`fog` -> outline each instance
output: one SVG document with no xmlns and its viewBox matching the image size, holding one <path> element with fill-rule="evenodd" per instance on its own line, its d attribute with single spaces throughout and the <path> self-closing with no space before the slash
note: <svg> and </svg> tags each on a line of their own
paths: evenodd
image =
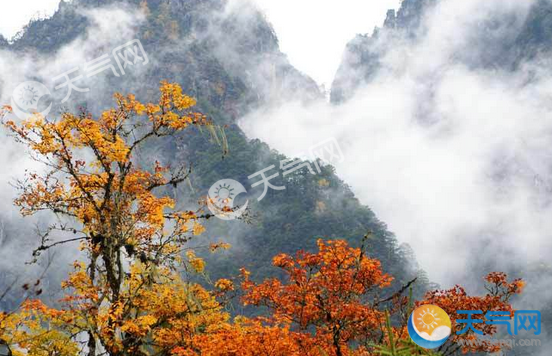
<svg viewBox="0 0 552 356">
<path fill-rule="evenodd" d="M 15 53 L 8 51 L 0 51 L 0 101 L 2 105 L 11 103 L 14 90 L 20 84 L 29 81 L 35 81 L 43 83 L 49 92 L 39 99 L 38 106 L 40 112 L 53 103 L 49 115 L 56 115 L 65 109 L 87 100 L 94 102 L 94 98 L 99 98 L 105 95 L 108 80 L 113 74 L 109 69 L 89 78 L 85 76 L 75 84 L 79 87 L 89 89 L 86 93 L 72 92 L 70 98 L 66 103 L 61 103 L 67 92 L 67 88 L 54 89 L 62 80 L 54 80 L 55 77 L 75 68 L 83 68 L 84 64 L 104 54 L 110 54 L 112 49 L 134 39 L 136 27 L 143 21 L 143 15 L 137 11 L 118 6 L 83 11 L 91 25 L 85 33 L 63 47 L 53 55 L 38 54 L 33 52 Z M 24 178 L 26 172 L 40 172 L 45 166 L 30 158 L 23 145 L 17 143 L 12 138 L 8 138 L 6 130 L 0 130 L 0 161 L 2 165 L 0 173 L 0 220 L 0 250 L 1 294 L 6 286 L 17 280 L 16 289 L 25 282 L 37 278 L 48 268 L 48 276 L 45 280 L 52 288 L 45 288 L 44 298 L 52 297 L 55 301 L 60 288 L 59 283 L 64 276 L 69 264 L 79 257 L 77 249 L 55 249 L 55 263 L 49 267 L 47 261 L 53 257 L 50 253 L 44 255 L 39 264 L 25 264 L 32 260 L 32 252 L 38 245 L 36 228 L 43 228 L 55 219 L 53 215 L 41 214 L 37 216 L 22 218 L 12 201 L 18 192 L 14 186 L 15 181 Z M 25 111 L 17 114 L 10 114 L 3 119 L 18 121 L 25 118 Z M 125 80 L 132 82 L 132 74 L 129 70 Z"/>
<path fill-rule="evenodd" d="M 265 107 L 243 118 L 239 124 L 251 138 L 260 138 L 288 155 L 297 155 L 316 143 L 331 137 L 338 139 L 346 160 L 336 165 L 338 175 L 350 184 L 363 203 L 371 207 L 398 237 L 399 241 L 411 244 L 421 265 L 432 279 L 446 287 L 456 283 L 481 283 L 472 270 L 476 264 L 499 267 L 526 266 L 545 260 L 551 251 L 550 177 L 552 118 L 550 96 L 552 85 L 548 63 L 540 58 L 526 64 L 516 73 L 498 69 L 486 69 L 472 65 L 487 44 L 479 25 L 482 21 L 508 16 L 516 19 L 494 32 L 496 38 L 506 37 L 523 23 L 531 1 L 443 1 L 424 18 L 423 31 L 415 42 L 401 37 L 400 33 L 384 32 L 373 48 L 382 48 L 382 66 L 371 81 L 358 90 L 353 98 L 340 106 L 321 101 L 307 105 L 294 102 Z"/>
</svg>

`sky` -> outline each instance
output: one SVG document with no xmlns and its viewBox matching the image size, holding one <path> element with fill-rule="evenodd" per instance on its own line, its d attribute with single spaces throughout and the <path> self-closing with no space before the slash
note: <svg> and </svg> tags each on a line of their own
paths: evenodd
<svg viewBox="0 0 552 356">
<path fill-rule="evenodd" d="M 387 9 L 398 7 L 399 0 L 380 0 L 376 1 L 364 0 L 277 0 L 254 0 L 265 12 L 268 19 L 273 25 L 279 38 L 282 51 L 287 54 L 293 65 L 316 80 L 320 84 L 325 84 L 326 88 L 330 86 L 339 65 L 346 43 L 359 33 L 371 33 L 374 27 L 382 25 Z M 8 38 L 13 37 L 32 18 L 38 15 L 42 17 L 50 15 L 57 9 L 60 0 L 20 0 L 0 2 L 0 33 Z"/>
<path fill-rule="evenodd" d="M 287 54 L 292 64 L 299 69 L 312 77 L 320 84 L 324 84 L 329 87 L 338 68 L 346 44 L 357 34 L 371 33 L 375 26 L 382 26 L 388 8 L 398 8 L 399 0 L 299 0 L 255 0 L 267 15 L 268 19 L 274 27 L 279 38 L 282 51 Z"/>
<path fill-rule="evenodd" d="M 19 0 L 17 1 L 4 1 L 0 3 L 0 33 L 7 38 L 11 38 L 27 24 L 29 20 L 37 16 L 43 17 L 52 15 L 58 7 L 59 0 Z"/>
</svg>

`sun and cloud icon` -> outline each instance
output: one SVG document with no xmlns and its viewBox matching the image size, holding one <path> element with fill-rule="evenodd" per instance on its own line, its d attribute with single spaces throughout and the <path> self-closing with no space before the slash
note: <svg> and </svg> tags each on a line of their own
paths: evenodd
<svg viewBox="0 0 552 356">
<path fill-rule="evenodd" d="M 217 186 L 215 190 L 215 199 L 218 205 L 225 205 L 229 204 L 233 200 L 235 196 L 234 191 L 235 190 L 231 185 L 226 183 L 222 183 Z"/>
<path fill-rule="evenodd" d="M 19 101 L 24 104 L 29 106 L 33 105 L 38 102 L 39 97 L 38 92 L 38 90 L 34 87 L 30 85 L 26 85 L 19 93 Z"/>
<path fill-rule="evenodd" d="M 36 113 L 45 116 L 48 114 L 52 107 L 51 92 L 44 84 L 34 81 L 27 81 L 19 84 L 13 91 L 11 99 L 11 104 L 14 114 L 21 119 L 26 119 Z"/>
<path fill-rule="evenodd" d="M 433 349 L 443 345 L 449 337 L 451 333 L 451 322 L 447 313 L 439 307 L 434 305 L 424 305 L 415 309 L 408 320 L 408 331 L 411 338 L 415 343 L 424 348 Z"/>
<path fill-rule="evenodd" d="M 223 220 L 234 220 L 241 216 L 247 208 L 249 201 L 247 201 L 240 207 L 235 206 L 235 199 L 241 194 L 247 192 L 243 185 L 237 181 L 230 179 L 224 179 L 213 184 L 209 190 L 207 202 L 209 210 L 217 217 Z"/>
</svg>

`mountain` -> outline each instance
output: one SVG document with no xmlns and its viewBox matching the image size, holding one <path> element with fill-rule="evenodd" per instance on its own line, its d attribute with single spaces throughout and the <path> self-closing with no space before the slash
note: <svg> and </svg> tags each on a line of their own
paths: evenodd
<svg viewBox="0 0 552 356">
<path fill-rule="evenodd" d="M 375 29 L 372 35 L 360 34 L 348 43 L 344 52 L 342 60 L 332 84 L 330 98 L 333 103 L 343 102 L 350 98 L 359 87 L 370 81 L 382 65 L 382 60 L 386 52 L 405 38 L 409 41 L 414 41 L 418 36 L 424 13 L 435 4 L 437 0 L 404 0 L 398 11 L 388 10 L 383 27 Z M 385 36 L 387 41 L 379 41 Z"/>
<path fill-rule="evenodd" d="M 545 0 L 535 0 L 527 10 L 508 13 L 497 12 L 494 16 L 485 17 L 472 28 L 469 46 L 450 54 L 452 62 L 461 63 L 471 68 L 496 69 L 515 71 L 528 61 L 538 58 L 546 58 L 552 48 L 552 2 Z M 371 35 L 366 34 L 358 35 L 347 44 L 342 60 L 331 87 L 331 101 L 336 104 L 350 99 L 359 87 L 372 81 L 380 69 L 385 68 L 385 56 L 394 48 L 407 45 L 416 46 L 420 40 L 423 40 L 427 30 L 423 21 L 435 7 L 447 0 L 404 0 L 398 11 L 389 10 L 383 26 L 375 29 Z"/>
<path fill-rule="evenodd" d="M 223 158 L 220 147 L 212 143 L 206 132 L 192 131 L 184 133 L 176 140 L 164 141 L 142 153 L 144 164 L 157 159 L 167 164 L 186 164 L 193 167 L 190 185 L 173 192 L 181 205 L 194 206 L 215 182 L 225 178 L 240 181 L 249 191 L 251 217 L 249 223 L 241 221 L 209 221 L 206 240 L 227 240 L 235 246 L 229 252 L 208 259 L 208 271 L 213 278 L 236 275 L 240 267 L 244 266 L 254 271 L 254 277 L 260 279 L 275 274 L 271 264 L 272 257 L 280 252 L 293 253 L 300 249 L 315 249 L 317 239 L 345 238 L 358 247 L 363 235 L 372 231 L 367 253 L 380 259 L 386 271 L 395 276 L 397 287 L 416 276 L 420 277 L 416 289 L 417 296 L 428 288 L 429 282 L 418 266 L 410 248 L 399 244 L 397 239 L 368 207 L 362 205 L 330 165 L 323 166 L 320 174 L 311 174 L 304 169 L 284 178 L 280 175 L 270 183 L 287 187 L 282 191 L 270 190 L 260 203 L 253 198 L 262 192 L 262 187 L 251 188 L 247 176 L 273 164 L 278 167 L 286 157 L 259 140 L 249 140 L 236 123 L 236 119 L 268 102 L 273 104 L 293 98 L 308 101 L 324 97 L 315 82 L 289 64 L 286 56 L 280 51 L 277 38 L 271 26 L 258 10 L 246 4 L 233 5 L 217 0 L 77 0 L 61 3 L 59 9 L 51 18 L 32 21 L 12 43 L 2 45 L 4 50 L 36 57 L 57 55 L 65 46 L 78 39 L 95 40 L 87 37 L 92 24 L 86 11 L 116 7 L 130 12 L 139 10 L 143 17 L 137 24 L 136 32 L 150 58 L 150 63 L 139 77 L 106 77 L 106 87 L 80 96 L 70 107 L 85 107 L 95 114 L 113 104 L 111 96 L 114 91 L 137 94 L 138 99 L 149 100 L 162 80 L 180 83 L 186 93 L 197 98 L 198 108 L 218 125 L 224 127 L 230 153 Z M 6 240 L 14 242 L 22 232 L 10 230 Z"/>
</svg>

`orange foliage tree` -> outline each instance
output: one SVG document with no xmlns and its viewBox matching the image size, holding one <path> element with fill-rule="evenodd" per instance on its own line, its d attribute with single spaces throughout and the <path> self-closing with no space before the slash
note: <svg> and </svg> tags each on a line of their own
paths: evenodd
<svg viewBox="0 0 552 356">
<path fill-rule="evenodd" d="M 270 311 L 270 317 L 263 320 L 270 326 L 282 326 L 295 345 L 296 355 L 429 355 L 433 353 L 418 347 L 410 340 L 407 330 L 407 319 L 413 308 L 409 302 L 409 298 L 402 295 L 404 288 L 386 298 L 380 297 L 380 291 L 389 287 L 393 277 L 382 272 L 380 262 L 365 255 L 362 248 L 351 248 L 344 240 L 326 241 L 318 240 L 318 253 L 299 252 L 295 258 L 282 254 L 275 257 L 273 263 L 285 272 L 286 282 L 271 278 L 257 285 L 250 280 L 248 271 L 242 270 L 243 277 L 244 303 L 267 307 Z M 504 273 L 491 273 L 486 277 L 488 294 L 483 296 L 469 296 L 462 287 L 458 286 L 450 290 L 428 292 L 424 299 L 416 305 L 432 304 L 440 306 L 451 316 L 453 330 L 459 330 L 455 320 L 462 319 L 456 311 L 463 310 L 502 311 L 512 312 L 512 307 L 509 303 L 510 296 L 522 292 L 523 282 L 519 279 L 509 283 Z M 473 333 L 458 335 L 453 333 L 448 343 L 438 350 L 439 354 L 451 355 L 457 352 L 498 351 L 506 346 L 488 342 L 481 344 L 469 344 L 461 341 L 473 340 Z M 484 335 L 494 335 L 497 330 L 495 325 L 483 325 Z M 386 325 L 389 321 L 384 308 L 394 321 L 395 326 Z"/>
<path fill-rule="evenodd" d="M 478 315 L 474 318 L 486 321 L 485 314 L 490 311 L 503 311 L 513 315 L 514 311 L 509 301 L 513 295 L 521 293 L 525 284 L 520 278 L 509 282 L 506 273 L 498 272 L 492 272 L 485 277 L 487 294 L 483 296 L 469 296 L 464 288 L 458 285 L 448 290 L 439 290 L 428 292 L 423 301 L 417 303 L 418 305 L 427 304 L 433 304 L 442 308 L 450 317 L 453 330 L 463 330 L 465 325 L 457 323 L 455 320 L 466 319 L 466 315 L 457 313 L 462 310 L 479 311 L 484 315 Z M 471 328 L 464 333 L 460 334 L 453 332 L 447 342 L 439 350 L 444 355 L 452 355 L 460 351 L 464 353 L 473 352 L 486 352 L 491 353 L 498 352 L 506 346 L 487 339 L 477 339 L 477 335 Z M 476 323 L 472 326 L 486 336 L 493 336 L 497 331 L 497 326 L 493 324 Z"/>
<path fill-rule="evenodd" d="M 318 253 L 299 252 L 296 258 L 283 254 L 274 257 L 274 264 L 285 272 L 288 280 L 285 284 L 277 279 L 268 280 L 258 285 L 250 282 L 247 271 L 243 270 L 244 281 L 241 285 L 245 292 L 244 303 L 249 304 L 266 306 L 272 311 L 271 322 L 275 324 L 293 324 L 297 341 L 301 344 L 305 354 L 310 354 L 321 346 L 332 355 L 346 355 L 347 344 L 353 340 L 368 339 L 376 339 L 385 314 L 376 307 L 377 298 L 369 299 L 364 297 L 370 294 L 377 295 L 378 290 L 388 287 L 393 279 L 381 271 L 380 261 L 366 257 L 361 249 L 349 247 L 346 242 L 341 240 L 325 242 L 318 240 Z M 314 331 L 314 336 L 309 335 Z"/>
</svg>

